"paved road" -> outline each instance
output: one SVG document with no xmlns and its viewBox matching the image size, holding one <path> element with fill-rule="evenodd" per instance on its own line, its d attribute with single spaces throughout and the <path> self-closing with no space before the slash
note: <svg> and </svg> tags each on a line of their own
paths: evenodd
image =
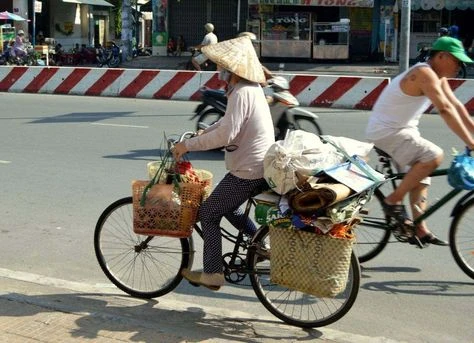
<svg viewBox="0 0 474 343">
<path fill-rule="evenodd" d="M 471 321 L 473 281 L 463 274 L 455 264 L 447 249 L 433 247 L 421 251 L 409 246 L 394 244 L 364 267 L 361 291 L 354 307 L 344 318 L 327 328 L 305 331 L 283 326 L 265 310 L 248 287 L 228 286 L 216 293 L 194 288 L 183 282 L 175 292 L 155 301 L 146 302 L 124 297 L 104 276 L 96 263 L 92 247 L 93 228 L 100 213 L 111 201 L 130 193 L 130 180 L 146 177 L 145 163 L 156 158 L 157 148 L 165 132 L 179 132 L 194 125 L 188 119 L 196 103 L 168 101 L 33 95 L 27 94 L 0 94 L 3 109 L 0 115 L 2 144 L 0 155 L 3 195 L 0 199 L 2 214 L 0 221 L 0 314 L 0 340 L 23 342 L 47 328 L 59 328 L 64 341 L 88 338 L 105 342 L 113 337 L 125 341 L 153 341 L 146 337 L 162 335 L 164 341 L 181 341 L 186 339 L 200 341 L 267 341 L 326 340 L 338 342 L 384 342 L 388 341 L 431 342 L 471 342 L 474 335 Z M 361 139 L 368 113 L 360 111 L 315 109 L 320 114 L 322 127 L 328 133 Z M 438 116 L 426 116 L 422 127 L 428 138 L 435 139 L 445 148 L 459 147 L 458 140 L 447 132 Z M 221 153 L 216 153 L 192 154 L 195 164 L 213 171 L 217 181 L 223 174 Z M 446 209 L 430 221 L 434 232 L 445 238 L 449 223 Z M 434 197 L 438 196 L 445 184 L 442 179 L 435 187 Z"/>
</svg>

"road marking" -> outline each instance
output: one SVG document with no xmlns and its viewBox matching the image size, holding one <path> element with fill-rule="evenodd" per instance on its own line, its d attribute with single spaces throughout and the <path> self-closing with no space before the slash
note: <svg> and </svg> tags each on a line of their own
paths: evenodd
<svg viewBox="0 0 474 343">
<path fill-rule="evenodd" d="M 116 124 L 98 123 L 91 123 L 91 125 L 105 126 L 122 127 L 138 128 L 142 128 L 146 129 L 150 127 L 148 126 L 130 125 L 120 124 Z"/>
<path fill-rule="evenodd" d="M 10 164 L 11 162 L 12 161 L 0 160 L 0 164 Z"/>
</svg>

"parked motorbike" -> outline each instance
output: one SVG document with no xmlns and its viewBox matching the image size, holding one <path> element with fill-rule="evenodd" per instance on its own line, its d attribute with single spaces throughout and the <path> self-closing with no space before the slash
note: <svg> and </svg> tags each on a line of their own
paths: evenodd
<svg viewBox="0 0 474 343">
<path fill-rule="evenodd" d="M 319 135 L 323 133 L 317 121 L 318 116 L 312 112 L 301 108 L 298 101 L 289 91 L 289 84 L 287 80 L 279 75 L 267 81 L 271 94 L 268 96 L 270 109 L 275 131 L 275 140 L 283 140 L 288 130 L 294 130 L 299 129 Z M 197 119 L 196 130 L 211 125 L 224 116 L 227 104 L 227 98 L 223 90 L 215 90 L 204 87 L 200 89 L 202 96 L 202 103 L 197 106 L 194 114 L 191 120 Z"/>
<path fill-rule="evenodd" d="M 21 56 L 16 52 L 13 46 L 7 46 L 2 55 L 0 59 L 2 64 L 11 65 L 28 66 L 37 65 L 36 52 L 31 44 L 27 44 L 25 47 L 25 51 Z"/>
<path fill-rule="evenodd" d="M 186 70 L 196 70 L 196 69 L 192 63 L 192 58 L 198 55 L 200 52 L 199 50 L 193 47 L 191 47 L 188 49 L 190 53 L 191 51 L 191 58 L 186 64 Z M 201 70 L 204 71 L 216 71 L 217 69 L 217 65 L 213 62 L 210 60 L 205 61 L 201 66 Z"/>
<path fill-rule="evenodd" d="M 96 47 L 96 54 L 97 66 L 100 67 L 106 65 L 111 68 L 117 67 L 120 65 L 121 61 L 122 50 L 113 41 L 111 48 L 105 50 L 102 46 Z"/>
</svg>

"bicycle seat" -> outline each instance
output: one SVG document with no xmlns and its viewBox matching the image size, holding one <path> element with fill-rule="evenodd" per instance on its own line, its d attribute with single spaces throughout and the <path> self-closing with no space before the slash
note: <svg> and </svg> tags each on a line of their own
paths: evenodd
<svg viewBox="0 0 474 343">
<path fill-rule="evenodd" d="M 266 184 L 259 187 L 252 192 L 251 196 L 252 198 L 255 197 L 264 192 L 270 190 L 270 186 L 269 186 Z"/>
</svg>

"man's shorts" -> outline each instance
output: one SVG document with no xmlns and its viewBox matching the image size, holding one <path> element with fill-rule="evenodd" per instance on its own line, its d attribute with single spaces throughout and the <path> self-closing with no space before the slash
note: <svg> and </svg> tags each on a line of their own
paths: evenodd
<svg viewBox="0 0 474 343">
<path fill-rule="evenodd" d="M 400 172 L 405 172 L 413 165 L 418 162 L 426 163 L 435 159 L 443 155 L 443 150 L 435 144 L 421 137 L 419 132 L 417 130 L 409 129 L 403 129 L 390 136 L 371 142 L 378 148 L 390 155 L 395 163 L 395 165 Z M 430 183 L 430 178 L 426 178 L 420 182 L 429 185 Z"/>
<path fill-rule="evenodd" d="M 205 54 L 201 53 L 199 54 L 198 55 L 194 57 L 195 61 L 200 65 L 207 61 L 208 59 L 208 58 Z"/>
</svg>

